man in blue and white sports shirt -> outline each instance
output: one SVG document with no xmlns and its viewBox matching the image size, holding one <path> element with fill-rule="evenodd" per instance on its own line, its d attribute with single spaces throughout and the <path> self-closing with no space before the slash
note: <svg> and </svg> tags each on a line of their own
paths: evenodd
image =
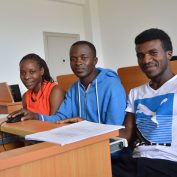
<svg viewBox="0 0 177 177">
<path fill-rule="evenodd" d="M 113 176 L 126 177 L 173 177 L 177 175 L 177 75 L 174 75 L 170 66 L 170 58 L 171 60 L 173 50 L 170 38 L 165 32 L 159 29 L 153 28 L 140 33 L 135 39 L 136 51 L 139 66 L 150 80 L 150 82 L 140 86 L 131 90 L 128 97 L 128 102 L 126 110 L 127 113 L 125 121 L 125 129 L 120 132 L 120 136 L 126 137 L 129 142 L 135 142 L 135 147 L 133 153 L 133 157 L 124 154 L 117 159 L 116 160 L 116 172 Z"/>
</svg>

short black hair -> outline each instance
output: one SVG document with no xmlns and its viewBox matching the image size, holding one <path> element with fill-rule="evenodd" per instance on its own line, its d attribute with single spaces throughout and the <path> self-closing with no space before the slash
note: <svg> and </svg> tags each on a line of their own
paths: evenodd
<svg viewBox="0 0 177 177">
<path fill-rule="evenodd" d="M 136 45 L 141 44 L 145 42 L 158 39 L 160 40 L 165 51 L 173 51 L 172 43 L 170 38 L 168 34 L 162 30 L 157 28 L 152 28 L 147 30 L 146 30 L 139 34 L 135 39 L 135 43 Z"/>
<path fill-rule="evenodd" d="M 43 81 L 45 80 L 50 82 L 54 82 L 54 81 L 50 74 L 49 69 L 44 59 L 43 59 L 38 55 L 34 53 L 31 53 L 26 55 L 21 59 L 20 64 L 25 60 L 30 60 L 34 61 L 38 64 L 39 68 L 43 68 L 44 70 L 44 75 L 42 77 Z"/>
<path fill-rule="evenodd" d="M 80 45 L 87 45 L 91 50 L 94 58 L 95 56 L 96 58 L 96 48 L 95 47 L 91 42 L 82 40 L 80 41 L 78 41 L 72 44 L 70 50 L 73 46 Z"/>
</svg>

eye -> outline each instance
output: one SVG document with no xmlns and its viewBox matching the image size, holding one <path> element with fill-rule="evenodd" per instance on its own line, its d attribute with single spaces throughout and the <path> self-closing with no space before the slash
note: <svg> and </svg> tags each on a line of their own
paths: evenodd
<svg viewBox="0 0 177 177">
<path fill-rule="evenodd" d="M 70 57 L 70 62 L 74 62 L 76 59 L 75 57 Z"/>
<path fill-rule="evenodd" d="M 142 60 L 144 58 L 144 54 L 138 53 L 137 56 L 138 60 Z"/>
<path fill-rule="evenodd" d="M 157 56 L 158 54 L 158 52 L 156 51 L 151 51 L 150 54 L 152 56 Z"/>
<path fill-rule="evenodd" d="M 26 74 L 24 71 L 20 71 L 20 75 L 23 76 Z"/>
<path fill-rule="evenodd" d="M 32 70 L 31 69 L 30 74 L 34 74 L 36 72 Z"/>
<path fill-rule="evenodd" d="M 88 58 L 89 57 L 83 56 L 80 58 L 84 61 L 86 61 Z"/>
</svg>

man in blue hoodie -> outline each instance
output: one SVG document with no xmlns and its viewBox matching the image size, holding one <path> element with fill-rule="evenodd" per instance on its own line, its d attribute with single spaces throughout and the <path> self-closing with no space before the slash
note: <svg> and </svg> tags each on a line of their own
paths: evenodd
<svg viewBox="0 0 177 177">
<path fill-rule="evenodd" d="M 108 69 L 98 68 L 95 67 L 97 63 L 96 51 L 95 46 L 91 43 L 87 41 L 78 41 L 71 46 L 70 51 L 70 65 L 72 70 L 79 80 L 74 83 L 68 91 L 63 102 L 59 108 L 55 115 L 47 116 L 39 114 L 29 113 L 25 112 L 25 116 L 21 119 L 23 120 L 28 119 L 32 117 L 43 121 L 54 122 L 64 119 L 64 122 L 76 122 L 84 119 L 90 121 L 99 123 L 108 124 L 122 125 L 124 119 L 126 104 L 126 95 L 124 89 L 116 72 Z"/>
</svg>

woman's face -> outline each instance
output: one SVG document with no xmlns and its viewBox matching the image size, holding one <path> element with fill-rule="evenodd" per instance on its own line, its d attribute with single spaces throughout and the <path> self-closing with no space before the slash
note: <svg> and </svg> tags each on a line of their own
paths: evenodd
<svg viewBox="0 0 177 177">
<path fill-rule="evenodd" d="M 40 67 L 37 62 L 29 59 L 27 59 L 25 60 L 20 63 L 20 77 L 23 83 L 27 89 L 30 89 L 34 91 L 35 92 L 37 92 L 41 86 L 42 82 L 42 77 L 44 73 L 44 68 L 40 68 Z"/>
</svg>

